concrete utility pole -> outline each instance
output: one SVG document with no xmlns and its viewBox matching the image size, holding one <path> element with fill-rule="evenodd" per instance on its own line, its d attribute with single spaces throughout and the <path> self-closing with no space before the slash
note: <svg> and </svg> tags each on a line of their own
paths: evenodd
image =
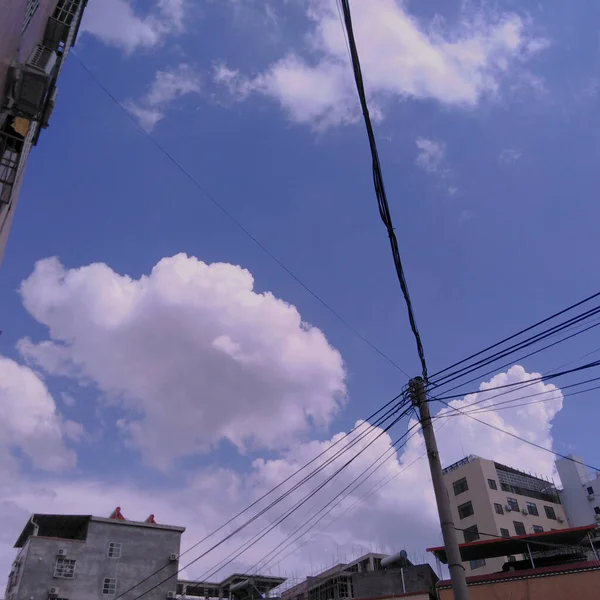
<svg viewBox="0 0 600 600">
<path fill-rule="evenodd" d="M 469 600 L 469 594 L 466 579 L 465 569 L 462 564 L 456 530 L 454 525 L 449 500 L 444 482 L 439 454 L 425 389 L 424 381 L 420 376 L 409 381 L 410 394 L 413 404 L 418 407 L 430 468 L 435 495 L 452 584 L 453 595 L 455 600 Z"/>
</svg>

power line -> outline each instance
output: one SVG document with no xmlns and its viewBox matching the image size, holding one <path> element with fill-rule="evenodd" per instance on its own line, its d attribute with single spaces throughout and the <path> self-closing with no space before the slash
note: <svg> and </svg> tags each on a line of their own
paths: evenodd
<svg viewBox="0 0 600 600">
<path fill-rule="evenodd" d="M 405 415 L 410 410 L 410 406 L 404 413 L 397 417 L 381 431 L 378 435 L 323 482 L 310 492 L 298 503 L 289 511 L 288 511 L 274 523 L 272 524 L 270 528 L 250 545 L 253 545 L 291 515 L 297 510 L 341 472 L 346 468 L 372 444 L 383 435 Z M 164 583 L 177 576 L 179 572 L 195 563 L 239 532 L 246 526 L 258 518 L 260 514 L 254 517 L 216 544 L 181 568 L 176 572 L 163 579 L 147 590 L 136 596 L 133 600 L 138 600 Z M 285 493 L 289 495 L 290 491 Z"/>
<path fill-rule="evenodd" d="M 438 398 L 440 401 L 448 407 L 478 422 L 491 428 L 514 438 L 520 441 L 544 451 L 568 460 L 577 464 L 580 464 L 590 469 L 600 472 L 600 468 L 595 467 L 550 449 L 542 446 L 541 445 L 526 439 L 518 435 L 503 429 L 490 423 L 481 420 L 461 410 L 451 406 L 446 402 Z"/>
<path fill-rule="evenodd" d="M 405 375 L 409 376 L 395 361 L 376 346 L 314 291 L 289 268 L 270 250 L 243 225 L 235 216 L 192 176 L 158 140 L 142 127 L 138 121 L 114 95 L 93 73 L 73 50 L 71 53 L 81 67 L 88 75 L 125 114 L 134 124 L 179 171 L 216 207 L 257 246 L 272 260 L 324 307 L 357 337 L 388 362 Z"/>
<path fill-rule="evenodd" d="M 239 517 L 253 508 L 304 470 L 365 425 L 369 425 L 371 428 L 379 426 L 404 405 L 405 400 L 395 405 L 394 404 L 404 393 L 400 393 L 357 426 L 353 428 L 333 444 L 317 455 L 245 508 L 205 536 L 181 554 L 180 558 L 187 554 L 232 523 Z M 260 512 L 257 516 L 247 523 L 248 524 L 257 518 L 319 472 L 325 466 L 321 465 L 318 469 L 312 471 L 292 487 L 290 491 L 278 498 Z M 324 464 L 326 466 L 343 454 L 371 431 L 367 430 L 329 458 Z M 173 564 L 167 563 L 130 588 L 118 595 L 114 600 L 118 600 L 165 569 Z M 372 424 L 368 421 L 386 409 L 388 410 Z"/>
<path fill-rule="evenodd" d="M 422 342 L 418 329 L 406 280 L 402 263 L 398 244 L 387 199 L 374 131 L 372 125 L 364 87 L 363 78 L 353 28 L 350 8 L 347 0 L 340 0 L 344 18 L 345 29 L 350 49 L 352 66 L 358 94 L 367 131 L 372 161 L 373 178 L 379 209 L 380 216 L 386 228 L 390 242 L 394 264 L 406 305 L 411 329 L 415 339 L 421 367 L 423 379 L 427 382 L 427 369 Z"/>
<path fill-rule="evenodd" d="M 592 300 L 600 296 L 600 292 L 598 292 L 544 319 L 530 326 L 525 328 L 518 332 L 496 343 L 491 345 L 486 348 L 463 359 L 433 374 L 432 377 L 436 377 L 441 374 L 480 355 L 505 343 L 527 332 L 532 330 L 541 325 L 546 323 L 559 316 Z"/>
</svg>

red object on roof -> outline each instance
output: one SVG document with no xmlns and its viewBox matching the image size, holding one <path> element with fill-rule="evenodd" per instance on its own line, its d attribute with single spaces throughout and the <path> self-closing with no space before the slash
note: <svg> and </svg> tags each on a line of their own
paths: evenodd
<svg viewBox="0 0 600 600">
<path fill-rule="evenodd" d="M 121 508 L 117 506 L 114 511 L 113 511 L 109 517 L 110 519 L 121 520 L 125 521 L 126 519 L 122 514 L 121 512 Z"/>
<path fill-rule="evenodd" d="M 149 523 L 156 524 L 155 517 L 154 519 L 154 514 L 152 514 L 144 521 L 147 523 Z"/>
</svg>

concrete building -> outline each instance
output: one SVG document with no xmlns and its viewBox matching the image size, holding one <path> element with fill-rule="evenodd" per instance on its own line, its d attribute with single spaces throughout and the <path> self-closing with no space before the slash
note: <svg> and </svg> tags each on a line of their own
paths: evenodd
<svg viewBox="0 0 600 600">
<path fill-rule="evenodd" d="M 156 585 L 156 589 L 144 596 L 148 600 L 162 600 L 174 596 L 177 585 L 178 560 L 181 536 L 186 528 L 157 524 L 152 516 L 143 522 L 125 520 L 117 508 L 109 518 L 88 516 L 35 514 L 24 528 L 15 545 L 19 552 L 13 564 L 5 595 L 5 600 L 44 600 L 51 598 L 58 600 L 99 600 L 113 597 L 131 588 L 157 570 L 161 571 L 136 588 L 136 596 Z"/>
<path fill-rule="evenodd" d="M 179 580 L 177 584 L 177 595 L 183 597 L 200 597 L 205 599 L 222 600 L 263 600 L 270 597 L 272 590 L 282 585 L 287 580 L 284 578 L 254 574 L 250 575 L 246 574 L 234 573 L 221 582 Z"/>
<path fill-rule="evenodd" d="M 57 96 L 57 81 L 69 51 L 74 43 L 87 0 L 0 0 L 0 262 L 3 255 L 15 210 L 26 164 L 31 148 L 37 143 L 41 130 L 47 127 Z"/>
<path fill-rule="evenodd" d="M 369 553 L 349 563 L 341 563 L 316 575 L 310 577 L 298 584 L 289 588 L 281 593 L 282 600 L 330 600 L 402 597 L 402 595 L 430 598 L 435 598 L 435 586 L 438 578 L 429 564 L 413 565 L 406 557 L 405 553 L 390 556 L 385 554 Z"/>
<path fill-rule="evenodd" d="M 533 534 L 517 537 L 475 541 L 459 545 L 462 559 L 468 561 L 499 559 L 507 555 L 526 555 L 527 560 L 513 562 L 505 561 L 502 569 L 496 573 L 466 577 L 470 600 L 596 600 L 600 594 L 600 563 L 597 552 L 592 542 L 595 525 Z M 450 580 L 442 580 L 437 585 L 439 600 L 450 600 L 454 598 Z M 447 562 L 447 556 L 443 547 L 430 549 L 441 562 Z"/>
<path fill-rule="evenodd" d="M 518 536 L 567 528 L 568 522 L 555 485 L 551 482 L 492 461 L 471 455 L 443 469 L 444 478 L 451 505 L 454 523 L 465 542 L 502 537 Z M 495 557 L 491 559 L 472 560 L 464 564 L 467 575 L 493 573 L 501 570 L 506 558 Z"/>
<path fill-rule="evenodd" d="M 568 455 L 577 462 L 563 458 L 556 460 L 556 467 L 563 487 L 559 491 L 559 495 L 570 525 L 576 527 L 600 522 L 600 473 L 596 473 L 595 477 L 591 476 L 583 464 L 583 460 L 580 456 Z"/>
</svg>

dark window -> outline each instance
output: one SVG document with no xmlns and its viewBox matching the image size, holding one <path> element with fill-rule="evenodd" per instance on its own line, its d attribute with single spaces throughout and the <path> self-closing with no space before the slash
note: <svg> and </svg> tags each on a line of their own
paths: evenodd
<svg viewBox="0 0 600 600">
<path fill-rule="evenodd" d="M 516 560 L 515 556 L 511 555 L 507 556 L 508 563 L 509 562 L 515 562 Z"/>
<path fill-rule="evenodd" d="M 526 530 L 524 525 L 522 522 L 514 521 L 513 522 L 513 523 L 515 530 L 516 535 L 519 536 L 526 535 Z"/>
<path fill-rule="evenodd" d="M 498 503 L 494 503 L 495 512 L 500 515 L 504 514 L 504 511 L 502 505 Z"/>
<path fill-rule="evenodd" d="M 485 559 L 478 559 L 476 560 L 471 560 L 470 562 L 470 566 L 472 570 L 478 569 L 479 568 L 483 566 L 485 566 L 486 563 Z"/>
<path fill-rule="evenodd" d="M 465 542 L 466 543 L 478 540 L 480 538 L 477 524 L 472 526 L 464 529 L 463 531 Z"/>
<path fill-rule="evenodd" d="M 63 557 L 57 557 L 54 570 L 54 578 L 74 578 L 74 574 L 76 565 L 76 560 L 72 559 L 67 559 Z"/>
<path fill-rule="evenodd" d="M 458 512 L 460 519 L 463 519 L 469 516 L 474 514 L 474 512 L 473 507 L 471 501 L 468 502 L 458 506 Z"/>
<path fill-rule="evenodd" d="M 519 510 L 519 505 L 517 499 L 511 497 L 507 497 L 507 501 L 508 505 L 512 511 L 518 512 L 520 509 Z"/>
<path fill-rule="evenodd" d="M 466 478 L 463 478 L 458 480 L 453 483 L 453 487 L 455 496 L 460 494 L 463 493 L 468 490 L 468 486 Z"/>
<path fill-rule="evenodd" d="M 121 557 L 122 547 L 122 543 L 118 542 L 109 542 L 107 551 L 107 555 L 109 558 L 113 558 L 117 559 Z"/>
<path fill-rule="evenodd" d="M 103 582 L 103 586 L 102 593 L 105 595 L 115 595 L 116 593 L 117 580 L 113 578 L 104 578 Z"/>
<path fill-rule="evenodd" d="M 28 26 L 37 10 L 40 4 L 40 0 L 28 0 L 27 2 L 25 15 L 22 27 L 22 34 Z"/>
<path fill-rule="evenodd" d="M 539 514 L 538 509 L 536 504 L 532 502 L 526 502 L 527 510 L 530 515 L 539 516 Z"/>
<path fill-rule="evenodd" d="M 588 495 L 594 495 L 594 491 L 593 487 L 589 486 L 591 487 L 587 487 L 587 491 Z"/>
<path fill-rule="evenodd" d="M 544 531 L 543 527 L 539 525 L 533 525 L 533 532 L 536 533 L 540 533 Z"/>
<path fill-rule="evenodd" d="M 502 528 L 500 528 L 501 537 L 508 538 L 510 537 L 510 533 L 508 529 Z"/>
<path fill-rule="evenodd" d="M 544 508 L 546 515 L 546 517 L 550 519 L 555 520 L 557 519 L 556 514 L 553 507 L 547 506 L 545 504 Z"/>
<path fill-rule="evenodd" d="M 488 479 L 488 484 L 490 489 L 495 490 L 499 489 L 497 487 L 496 481 L 493 479 Z"/>
<path fill-rule="evenodd" d="M 595 508 L 594 506 L 594 511 L 596 515 L 600 514 L 600 506 L 596 506 Z"/>
</svg>

